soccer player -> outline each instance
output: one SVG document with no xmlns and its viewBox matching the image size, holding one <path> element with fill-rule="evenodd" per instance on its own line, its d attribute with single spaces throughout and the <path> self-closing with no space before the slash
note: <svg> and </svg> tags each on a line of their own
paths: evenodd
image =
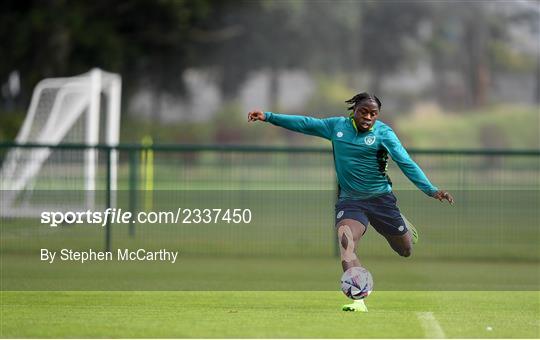
<svg viewBox="0 0 540 340">
<path fill-rule="evenodd" d="M 400 255 L 406 257 L 411 256 L 412 246 L 418 239 L 417 231 L 411 223 L 404 218 L 396 204 L 397 200 L 392 191 L 392 184 L 387 174 L 387 164 L 388 154 L 395 161 L 403 173 L 422 191 L 429 196 L 441 201 L 445 200 L 452 204 L 454 198 L 446 191 L 440 190 L 431 183 L 421 169 L 410 157 L 391 128 L 378 119 L 382 103 L 376 96 L 363 92 L 346 101 L 351 111 L 349 117 L 334 117 L 319 119 L 311 117 L 279 114 L 270 112 L 252 111 L 248 113 L 248 122 L 264 121 L 290 130 L 331 140 L 333 148 L 335 168 L 339 187 L 339 197 L 335 207 L 335 226 L 338 236 L 343 271 L 361 265 L 355 252 L 359 241 L 366 231 L 368 224 L 372 225 L 378 233 L 385 237 L 392 249 Z M 343 311 L 368 311 L 362 299 L 351 304 L 343 305 Z"/>
</svg>

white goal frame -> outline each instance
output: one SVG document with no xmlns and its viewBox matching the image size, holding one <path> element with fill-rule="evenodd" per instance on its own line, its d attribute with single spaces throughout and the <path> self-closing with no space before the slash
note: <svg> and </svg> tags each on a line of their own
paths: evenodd
<svg viewBox="0 0 540 340">
<path fill-rule="evenodd" d="M 15 140 L 17 145 L 36 144 L 52 146 L 60 144 L 77 120 L 84 114 L 84 139 L 76 142 L 91 147 L 84 151 L 84 188 L 86 192 L 86 210 L 94 207 L 95 200 L 97 161 L 97 149 L 93 147 L 99 144 L 104 144 L 108 146 L 116 146 L 119 142 L 121 98 L 121 76 L 95 68 L 88 72 L 75 77 L 57 78 L 48 78 L 39 82 L 34 90 L 28 112 L 21 128 Z M 38 148 L 21 148 L 16 147 L 8 151 L 0 171 L 0 188 L 3 192 L 1 199 L 2 203 L 0 216 L 32 216 L 36 214 L 27 207 L 17 207 L 13 206 L 18 192 L 32 189 L 32 183 L 52 151 L 50 147 Z M 53 90 L 57 91 L 44 124 L 36 130 L 35 124 L 41 96 L 47 90 Z M 111 190 L 115 191 L 117 187 L 117 168 L 118 158 L 117 151 L 113 149 L 110 153 L 110 170 Z M 101 98 L 102 94 L 107 100 L 107 104 L 104 108 L 105 130 L 104 141 L 100 141 L 100 132 Z M 28 155 L 29 151 L 32 157 L 25 157 L 24 152 Z"/>
</svg>

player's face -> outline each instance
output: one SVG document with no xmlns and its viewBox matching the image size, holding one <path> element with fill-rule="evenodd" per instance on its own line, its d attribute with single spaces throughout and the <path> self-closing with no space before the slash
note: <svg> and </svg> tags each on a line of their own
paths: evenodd
<svg viewBox="0 0 540 340">
<path fill-rule="evenodd" d="M 354 111 L 354 119 L 357 127 L 360 132 L 364 132 L 369 130 L 373 125 L 376 121 L 379 111 L 379 107 L 375 101 L 369 100 L 357 106 Z"/>
</svg>

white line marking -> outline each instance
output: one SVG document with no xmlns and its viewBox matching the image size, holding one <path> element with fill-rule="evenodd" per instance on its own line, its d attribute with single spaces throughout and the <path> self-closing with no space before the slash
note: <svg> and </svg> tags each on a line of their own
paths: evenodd
<svg viewBox="0 0 540 340">
<path fill-rule="evenodd" d="M 427 338 L 436 338 L 440 339 L 447 338 L 445 334 L 439 323 L 432 312 L 416 312 L 417 317 L 421 323 L 422 327 Z"/>
</svg>

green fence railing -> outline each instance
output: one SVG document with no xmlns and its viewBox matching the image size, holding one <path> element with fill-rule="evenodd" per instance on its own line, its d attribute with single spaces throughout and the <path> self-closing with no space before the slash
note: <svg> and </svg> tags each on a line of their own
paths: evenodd
<svg viewBox="0 0 540 340">
<path fill-rule="evenodd" d="M 144 224 L 132 220 L 126 224 L 108 221 L 103 229 L 74 225 L 65 226 L 66 231 L 60 235 L 76 240 L 78 246 L 102 247 L 104 237 L 106 249 L 128 245 L 159 248 L 169 245 L 180 245 L 185 253 L 208 255 L 289 255 L 326 256 L 335 253 L 333 220 L 336 183 L 331 148 L 192 145 L 147 145 L 123 144 L 118 146 L 73 144 L 52 145 L 4 143 L 0 144 L 3 215 L 12 215 L 7 219 L 3 218 L 2 251 L 25 252 L 45 242 L 52 244 L 64 242 L 58 233 L 50 233 L 30 216 L 48 210 L 85 209 L 91 200 L 95 210 L 115 207 L 127 211 L 175 211 L 179 208 L 251 208 L 254 220 L 248 224 L 233 225 L 225 223 L 197 224 L 176 223 Z M 456 206 L 448 207 L 428 198 L 415 188 L 392 162 L 389 170 L 401 210 L 421 228 L 424 243 L 416 256 L 463 258 L 468 257 L 487 258 L 494 255 L 503 258 L 538 259 L 539 227 L 540 150 L 425 150 L 409 149 L 410 153 L 435 184 L 454 193 Z M 362 250 L 374 256 L 390 255 L 388 248 L 374 232 L 370 232 Z M 89 151 L 96 152 L 94 192 L 88 193 L 88 165 L 86 156 Z"/>
</svg>

